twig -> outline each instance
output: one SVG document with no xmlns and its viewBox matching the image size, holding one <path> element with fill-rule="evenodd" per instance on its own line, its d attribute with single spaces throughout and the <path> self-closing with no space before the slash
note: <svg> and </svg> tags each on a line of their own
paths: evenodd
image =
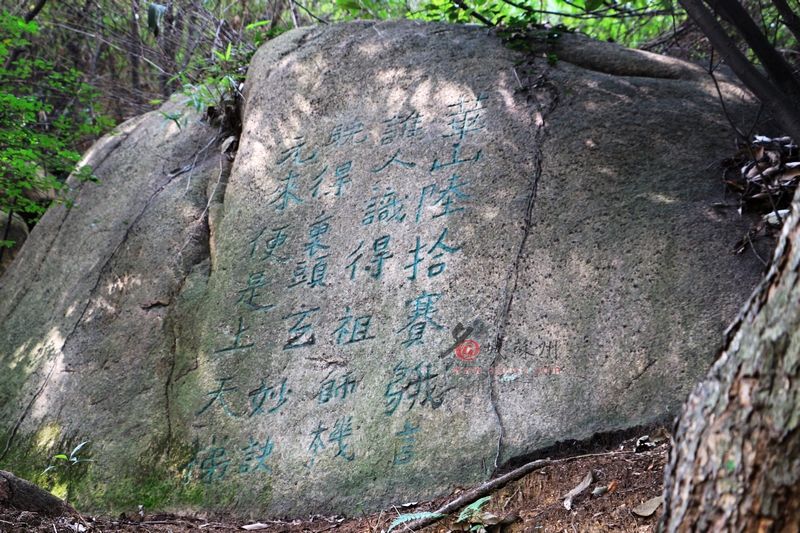
<svg viewBox="0 0 800 533">
<path fill-rule="evenodd" d="M 473 16 L 480 21 L 486 25 L 490 27 L 496 26 L 491 21 L 479 13 L 474 9 L 465 4 L 463 0 L 453 0 L 456 5 L 462 9 L 470 12 L 469 15 Z"/>
<path fill-rule="evenodd" d="M 205 216 L 215 196 L 216 191 L 221 182 L 222 173 L 223 173 L 222 159 L 220 157 L 220 168 L 217 181 L 213 188 L 208 200 L 207 204 L 204 209 L 199 218 L 201 221 Z"/>
<path fill-rule="evenodd" d="M 182 174 L 188 172 L 194 168 L 194 163 L 186 165 L 185 166 L 175 170 L 167 174 L 167 178 L 171 180 L 172 179 L 177 176 Z"/>
<path fill-rule="evenodd" d="M 217 189 L 221 183 L 221 179 L 223 172 L 222 158 L 220 156 L 219 163 L 220 168 L 218 178 L 208 198 L 207 204 L 201 214 L 195 222 L 195 225 L 201 224 L 205 217 L 214 199 Z M 181 259 L 183 250 L 187 247 L 194 237 L 193 235 L 190 235 L 180 249 L 177 254 L 176 262 Z M 210 225 L 209 230 L 210 232 Z"/>
<path fill-rule="evenodd" d="M 791 102 L 792 98 L 788 96 L 770 80 L 758 71 L 754 64 L 740 50 L 735 42 L 712 13 L 701 0 L 679 0 L 682 6 L 700 29 L 707 37 L 710 43 L 719 53 L 736 75 L 765 106 L 774 117 L 781 117 L 781 122 L 788 134 L 794 138 L 800 138 L 800 111 Z M 730 3 L 734 5 L 738 5 L 735 1 Z M 792 85 L 797 85 L 796 80 Z M 772 52 L 776 53 L 773 47 Z"/>
<path fill-rule="evenodd" d="M 524 476 L 534 471 L 554 464 L 550 459 L 533 461 L 509 473 L 494 480 L 489 481 L 463 495 L 450 503 L 439 509 L 433 512 L 434 515 L 446 515 L 486 495 L 503 486 Z M 428 517 L 409 522 L 406 527 L 413 530 L 420 529 L 439 520 L 442 517 Z"/>
<path fill-rule="evenodd" d="M 607 13 L 615 7 L 607 7 L 590 12 L 576 13 L 571 13 L 551 11 L 542 9 L 535 9 L 515 1 L 511 0 L 501 0 L 505 3 L 532 14 L 536 13 L 553 15 L 566 18 L 581 19 L 595 19 L 599 16 L 607 18 L 647 17 L 650 16 L 662 16 L 670 14 L 670 10 L 664 10 L 646 11 L 646 8 L 641 8 L 641 11 L 620 9 L 618 5 L 615 13 Z"/>
<path fill-rule="evenodd" d="M 779 224 L 783 223 L 772 195 L 769 189 L 767 180 L 759 166 L 749 142 L 750 136 L 755 128 L 763 108 L 763 103 L 760 105 L 758 114 L 754 123 L 747 135 L 737 128 L 730 117 L 727 110 L 722 93 L 715 75 L 714 74 L 715 67 L 713 65 L 714 50 L 712 48 L 710 56 L 709 69 L 709 73 L 715 85 L 724 114 L 730 125 L 734 131 L 745 144 L 745 148 L 754 164 L 764 184 L 764 189 L 766 192 L 773 210 L 776 214 Z M 766 264 L 756 251 L 756 255 L 762 263 Z M 744 195 L 743 195 L 739 205 L 741 206 L 744 201 Z M 752 246 L 752 242 L 748 232 L 748 240 Z"/>
<path fill-rule="evenodd" d="M 507 506 L 520 491 L 522 487 L 518 486 L 517 490 L 506 500 L 501 510 L 503 510 L 504 511 Z"/>
<path fill-rule="evenodd" d="M 192 175 L 193 171 L 196 166 L 199 155 L 207 150 L 218 138 L 218 136 L 214 136 L 205 147 L 198 152 L 196 154 L 193 162 L 188 170 L 190 173 L 187 179 L 187 185 L 185 190 L 181 198 L 185 196 L 189 189 Z M 170 179 L 184 172 L 187 167 L 185 166 L 180 169 L 177 174 L 173 175 L 167 175 Z"/>
<path fill-rule="evenodd" d="M 74 28 L 63 24 L 52 22 L 46 22 L 45 24 L 63 28 L 73 32 L 87 36 L 96 39 L 109 46 L 123 53 L 130 53 L 97 35 Z M 139 54 L 135 55 L 155 68 L 161 73 L 166 74 L 166 71 L 143 55 Z"/>
<path fill-rule="evenodd" d="M 530 7 L 523 4 L 518 3 L 511 0 L 504 0 L 502 1 L 512 6 L 527 12 L 530 13 L 536 13 L 537 11 Z"/>
<path fill-rule="evenodd" d="M 513 72 L 516 79 L 521 89 L 523 88 L 523 85 L 517 73 L 515 68 L 512 68 L 512 72 Z"/>
<path fill-rule="evenodd" d="M 371 522 L 366 514 L 362 508 L 361 510 L 363 517 L 367 522 L 369 529 L 370 533 L 374 533 L 377 529 L 379 524 L 382 517 L 383 511 L 381 511 L 381 512 L 378 518 L 377 517 L 375 528 L 371 523 Z"/>
<path fill-rule="evenodd" d="M 305 11 L 308 15 L 320 22 L 326 25 L 330 24 L 329 23 L 329 22 L 317 16 L 299 2 L 295 1 L 294 3 L 299 7 Z"/>
<path fill-rule="evenodd" d="M 759 260 L 765 267 L 769 266 L 767 262 L 762 259 L 756 250 L 753 244 L 749 232 L 747 235 L 748 241 L 750 244 L 751 248 L 753 252 Z M 775 211 L 776 213 L 777 215 L 777 211 Z"/>
<path fill-rule="evenodd" d="M 636 454 L 634 450 L 629 451 L 615 451 L 592 454 L 587 454 L 554 460 L 549 459 L 533 461 L 496 479 L 487 482 L 463 495 L 452 502 L 433 512 L 433 515 L 446 515 L 504 486 L 509 483 L 517 480 L 534 471 L 556 464 L 565 463 L 580 459 L 614 455 Z M 439 521 L 442 516 L 419 519 L 406 524 L 411 530 L 417 530 Z"/>
<path fill-rule="evenodd" d="M 78 518 L 83 524 L 85 526 L 87 530 L 91 529 L 91 526 L 88 525 L 81 514 L 78 514 Z"/>
<path fill-rule="evenodd" d="M 714 72 L 716 68 L 713 63 L 714 61 L 714 51 L 712 47 L 710 55 L 708 72 L 715 86 L 723 112 L 730 125 L 734 131 L 745 143 L 749 144 L 749 138 L 745 137 L 744 133 L 737 128 L 728 113 L 720 87 Z"/>
</svg>

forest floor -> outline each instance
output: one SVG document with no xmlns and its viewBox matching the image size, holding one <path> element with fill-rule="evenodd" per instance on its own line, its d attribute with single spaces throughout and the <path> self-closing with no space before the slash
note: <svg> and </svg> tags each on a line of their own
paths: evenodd
<svg viewBox="0 0 800 533">
<path fill-rule="evenodd" d="M 662 494 L 664 470 L 669 442 L 664 428 L 651 428 L 649 439 L 630 438 L 599 446 L 563 446 L 550 456 L 552 463 L 494 491 L 479 515 L 487 533 L 514 533 L 655 532 L 663 505 L 648 517 L 637 516 L 638 506 Z M 73 533 L 127 532 L 178 533 L 209 531 L 262 531 L 266 533 L 385 533 L 398 515 L 437 510 L 466 492 L 470 488 L 458 488 L 450 495 L 432 500 L 399 505 L 374 514 L 349 517 L 313 515 L 305 519 L 279 519 L 265 517 L 259 521 L 242 521 L 219 516 L 180 516 L 152 511 L 142 516 L 65 516 L 53 518 L 22 511 L 0 510 L 0 533 L 36 532 Z M 469 530 L 469 525 L 456 524 L 457 512 L 419 531 L 423 533 L 445 533 Z M 587 488 L 571 499 L 571 509 L 567 510 L 563 497 L 585 481 L 590 472 L 592 480 Z M 410 532 L 402 523 L 394 528 L 392 532 Z"/>
</svg>

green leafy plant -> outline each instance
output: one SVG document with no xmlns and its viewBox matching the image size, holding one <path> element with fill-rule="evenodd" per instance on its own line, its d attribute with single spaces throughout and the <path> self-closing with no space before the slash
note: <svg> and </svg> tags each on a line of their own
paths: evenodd
<svg viewBox="0 0 800 533">
<path fill-rule="evenodd" d="M 389 533 L 397 526 L 410 521 L 432 517 L 439 518 L 445 515 L 425 511 L 425 512 L 403 514 L 399 516 L 391 523 L 389 528 L 386 533 Z"/>
<path fill-rule="evenodd" d="M 167 113 L 160 110 L 160 115 L 164 116 L 164 120 L 159 128 L 160 130 L 167 121 L 173 121 L 180 130 L 188 124 L 188 117 L 184 117 L 184 113 Z M 183 117 L 183 125 L 180 123 Z"/>
<path fill-rule="evenodd" d="M 271 24 L 271 20 L 262 20 L 245 26 L 245 33 L 252 36 L 253 44 L 256 48 L 268 40 L 287 30 L 282 27 L 277 27 L 270 30 L 268 26 Z"/>
<path fill-rule="evenodd" d="M 475 532 L 485 529 L 485 524 L 480 519 L 479 515 L 483 507 L 491 500 L 490 495 L 477 500 L 462 510 L 456 522 L 476 522 L 471 526 L 470 531 Z"/>
<path fill-rule="evenodd" d="M 52 203 L 65 203 L 69 209 L 73 202 L 67 198 L 66 178 L 71 174 L 81 180 L 95 180 L 89 167 L 76 168 L 81 157 L 77 150 L 78 145 L 113 127 L 112 121 L 99 113 L 97 105 L 98 93 L 83 81 L 81 73 L 71 69 L 58 69 L 46 61 L 24 57 L 13 58 L 13 51 L 30 44 L 26 37 L 38 33 L 36 22 L 27 22 L 22 18 L 3 12 L 0 16 L 0 80 L 0 212 L 10 221 L 14 213 L 18 213 L 29 223 L 35 223 Z M 5 234 L 0 234 L 0 261 L 6 247 L 12 246 L 7 229 Z"/>
<path fill-rule="evenodd" d="M 78 457 L 76 454 L 90 441 L 85 441 L 77 445 L 68 456 L 65 454 L 60 454 L 53 456 L 53 459 L 61 460 L 66 462 L 67 492 L 65 499 L 65 501 L 69 502 L 72 492 L 74 477 L 74 468 L 81 463 L 91 462 L 94 460 L 83 457 Z M 55 464 L 47 467 L 42 473 L 43 475 L 52 470 L 58 468 L 62 464 Z"/>
<path fill-rule="evenodd" d="M 182 103 L 191 105 L 198 113 L 203 115 L 211 124 L 220 126 L 222 132 L 237 136 L 241 128 L 241 110 L 242 96 L 241 91 L 245 78 L 249 62 L 256 49 L 253 45 L 242 42 L 235 45 L 229 42 L 223 51 L 213 50 L 213 57 L 211 61 L 201 58 L 191 63 L 170 81 L 180 80 L 182 92 L 188 98 Z M 180 122 L 162 112 L 166 120 L 173 120 L 181 128 Z M 255 29 L 263 25 L 250 25 Z M 188 72 L 196 73 L 190 78 Z M 182 123 L 186 126 L 186 118 Z M 268 38 L 262 35 L 260 39 Z"/>
</svg>

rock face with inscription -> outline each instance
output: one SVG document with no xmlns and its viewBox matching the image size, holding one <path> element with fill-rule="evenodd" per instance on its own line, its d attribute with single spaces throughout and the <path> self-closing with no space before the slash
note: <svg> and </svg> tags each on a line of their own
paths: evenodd
<svg viewBox="0 0 800 533">
<path fill-rule="evenodd" d="M 363 22 L 291 31 L 259 49 L 248 74 L 243 129 L 232 170 L 214 135 L 175 100 L 165 110 L 189 118 L 182 129 L 155 113 L 133 120 L 95 147 L 88 158 L 101 182 L 79 186 L 76 211 L 49 211 L 0 283 L 0 453 L 0 467 L 22 474 L 40 471 L 53 450 L 87 440 L 93 463 L 83 467 L 74 490 L 78 505 L 117 508 L 141 504 L 161 508 L 226 511 L 239 515 L 344 513 L 438 495 L 487 479 L 498 466 L 558 442 L 670 418 L 711 361 L 721 333 L 759 279 L 761 266 L 755 255 L 731 256 L 730 247 L 749 227 L 746 218 L 710 207 L 722 194 L 709 163 L 729 151 L 713 85 L 691 64 L 563 36 L 556 66 L 538 58 L 528 65 L 483 28 L 401 21 Z M 733 83 L 721 83 L 726 98 L 748 102 Z"/>
</svg>

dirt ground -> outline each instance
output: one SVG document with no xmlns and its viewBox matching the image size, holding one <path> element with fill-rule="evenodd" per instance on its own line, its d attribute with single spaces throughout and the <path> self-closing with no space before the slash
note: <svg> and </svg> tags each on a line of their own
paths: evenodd
<svg viewBox="0 0 800 533">
<path fill-rule="evenodd" d="M 550 455 L 553 463 L 495 491 L 479 516 L 487 533 L 513 533 L 654 532 L 663 507 L 659 507 L 650 517 L 640 517 L 633 511 L 641 504 L 662 494 L 664 468 L 668 446 L 665 428 L 650 428 L 649 439 L 638 439 L 646 434 L 641 430 L 638 436 L 603 444 L 562 446 Z M 129 532 L 184 533 L 189 531 L 252 530 L 270 533 L 385 533 L 395 518 L 402 514 L 437 510 L 471 489 L 463 488 L 446 497 L 389 508 L 375 514 L 352 517 L 311 515 L 293 520 L 265 517 L 258 521 L 243 522 L 224 517 L 177 516 L 147 510 L 142 518 L 136 510 L 118 517 L 81 515 L 52 518 L 17 510 L 0 510 L 0 533 L 37 532 L 72 533 Z M 426 533 L 444 533 L 466 530 L 469 526 L 455 523 L 459 513 L 452 513 L 440 521 L 419 531 Z M 589 472 L 593 478 L 588 487 L 572 499 L 570 511 L 565 508 L 563 497 L 585 480 Z M 392 531 L 409 533 L 402 523 Z M 499 524 L 487 525 L 499 520 Z"/>
</svg>

